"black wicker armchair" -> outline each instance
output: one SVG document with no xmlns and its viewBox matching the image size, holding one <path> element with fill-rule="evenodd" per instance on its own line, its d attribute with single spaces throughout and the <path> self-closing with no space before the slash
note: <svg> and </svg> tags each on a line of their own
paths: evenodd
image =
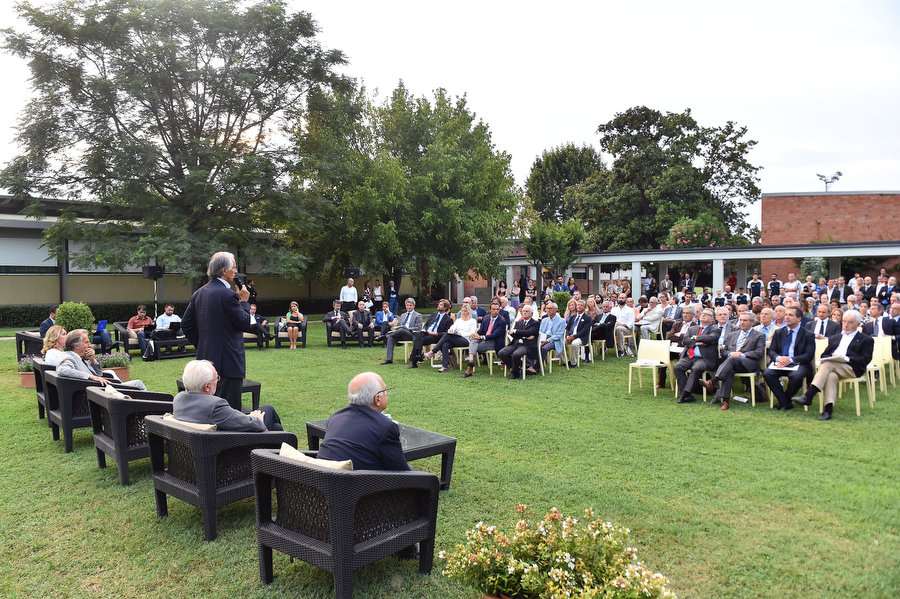
<svg viewBox="0 0 900 599">
<path fill-rule="evenodd" d="M 43 347 L 43 340 L 38 329 L 26 331 L 19 331 L 15 333 L 16 348 L 17 354 L 17 362 L 27 355 L 35 356 L 39 356 Z"/>
<path fill-rule="evenodd" d="M 53 440 L 58 440 L 62 428 L 65 450 L 67 454 L 73 451 L 73 432 L 75 428 L 83 428 L 91 426 L 90 410 L 86 396 L 86 390 L 90 387 L 100 387 L 100 383 L 91 380 L 62 377 L 55 370 L 44 372 L 44 388 L 47 416 L 52 430 Z M 116 386 L 125 393 L 129 393 L 133 388 Z"/>
<path fill-rule="evenodd" d="M 149 457 L 149 446 L 144 425 L 144 417 L 153 414 L 161 415 L 173 411 L 172 394 L 156 392 L 131 390 L 125 392 L 130 398 L 121 398 L 110 396 L 100 387 L 87 388 L 86 394 L 89 404 L 98 468 L 105 468 L 107 455 L 117 462 L 120 485 L 130 485 L 129 462 L 139 459 Z"/>
<path fill-rule="evenodd" d="M 439 487 L 439 478 L 433 474 L 417 471 L 394 472 L 333 470 L 280 457 L 276 450 L 257 450 L 252 451 L 251 459 L 255 480 L 260 580 L 269 584 L 273 578 L 273 548 L 333 573 L 336 599 L 351 599 L 353 594 L 353 572 L 359 568 L 393 554 L 416 543 L 420 543 L 419 570 L 427 574 L 432 570 Z M 277 498 L 277 512 L 273 515 L 273 481 Z M 303 452 L 313 457 L 317 452 Z"/>
<path fill-rule="evenodd" d="M 45 410 L 47 402 L 45 388 L 45 373 L 55 371 L 55 366 L 47 364 L 42 358 L 34 358 L 35 387 L 38 404 L 38 409 L 39 419 L 45 418 Z M 51 424 L 48 418 L 48 426 Z"/>
<path fill-rule="evenodd" d="M 286 330 L 281 330 L 281 324 L 286 320 L 280 315 L 276 320 L 274 327 L 275 348 L 279 348 L 283 345 L 290 345 L 288 334 Z M 299 329 L 298 343 L 304 348 L 306 347 L 307 333 L 308 318 L 304 317 Z"/>
<path fill-rule="evenodd" d="M 285 432 L 258 432 L 202 431 L 164 420 L 162 416 L 152 415 L 144 417 L 144 424 L 148 437 L 158 517 L 168 516 L 167 494 L 200 508 L 206 541 L 213 541 L 217 535 L 216 514 L 219 507 L 253 495 L 253 479 L 250 463 L 250 451 L 256 448 L 280 448 L 282 441 L 297 447 L 296 434 Z"/>
</svg>

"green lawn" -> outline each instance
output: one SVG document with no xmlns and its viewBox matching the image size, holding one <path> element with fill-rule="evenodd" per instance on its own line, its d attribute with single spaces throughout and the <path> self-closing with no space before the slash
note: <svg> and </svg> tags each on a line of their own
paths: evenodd
<svg viewBox="0 0 900 599">
<path fill-rule="evenodd" d="M 263 402 L 273 404 L 305 448 L 305 421 L 326 417 L 346 403 L 346 382 L 359 371 L 376 370 L 392 388 L 388 410 L 398 421 L 459 437 L 451 492 L 441 492 L 436 549 L 450 549 L 476 521 L 509 522 L 516 503 L 526 503 L 539 516 L 553 506 L 576 517 L 589 505 L 601 517 L 630 527 L 640 558 L 669 577 L 680 597 L 728 598 L 893 597 L 900 595 L 900 456 L 896 435 L 900 421 L 900 391 L 894 390 L 857 418 L 849 396 L 839 402 L 833 422 L 818 422 L 813 411 L 778 412 L 738 404 L 726 413 L 698 404 L 677 405 L 670 392 L 654 398 L 648 385 L 627 396 L 627 361 L 616 359 L 522 382 L 487 376 L 486 369 L 467 381 L 423 367 L 408 371 L 402 363 L 382 367 L 383 349 L 325 348 L 323 324 L 309 325 L 310 346 L 296 351 L 247 349 L 248 377 L 263 382 Z M 12 340 L 0 342 L 0 381 L 5 405 L 0 417 L 0 595 L 15 597 L 333 597 L 331 575 L 276 552 L 274 584 L 259 583 L 252 498 L 220 509 L 216 542 L 204 543 L 198 509 L 170 498 L 168 519 L 157 519 L 147 459 L 132 464 L 132 486 L 120 488 L 114 466 L 98 470 L 89 429 L 75 431 L 75 452 L 67 455 L 37 415 L 34 391 L 18 388 Z M 479 593 L 442 578 L 440 559 L 430 576 L 419 575 L 416 563 L 388 559 L 360 570 L 355 577 L 356 598 L 480 597 Z M 173 391 L 185 361 L 135 362 L 131 373 L 154 390 Z M 415 466 L 439 472 L 439 458 L 414 462 Z"/>
</svg>

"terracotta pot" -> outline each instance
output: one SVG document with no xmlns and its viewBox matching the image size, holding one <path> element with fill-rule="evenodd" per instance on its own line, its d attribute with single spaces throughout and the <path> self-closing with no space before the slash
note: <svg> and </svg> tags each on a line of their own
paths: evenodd
<svg viewBox="0 0 900 599">
<path fill-rule="evenodd" d="M 129 371 L 130 373 L 130 369 L 129 365 L 124 367 L 108 367 L 103 370 L 110 370 L 114 372 L 118 376 L 121 381 L 125 382 L 130 380 Z"/>
<path fill-rule="evenodd" d="M 35 388 L 35 383 L 34 372 L 19 372 L 20 378 L 21 387 L 26 388 Z"/>
</svg>

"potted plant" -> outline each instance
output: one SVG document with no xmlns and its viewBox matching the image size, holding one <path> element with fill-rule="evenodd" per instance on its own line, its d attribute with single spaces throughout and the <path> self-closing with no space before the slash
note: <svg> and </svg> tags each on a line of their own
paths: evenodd
<svg viewBox="0 0 900 599">
<path fill-rule="evenodd" d="M 27 355 L 20 359 L 18 363 L 18 370 L 20 378 L 20 383 L 23 388 L 34 388 L 35 386 L 33 356 Z"/>
<path fill-rule="evenodd" d="M 467 535 L 467 542 L 456 546 L 453 552 L 440 551 L 439 557 L 447 560 L 442 575 L 469 583 L 485 594 L 485 598 L 496 597 L 518 599 L 594 598 L 599 599 L 675 598 L 667 579 L 659 573 L 652 573 L 636 556 L 636 549 L 627 545 L 629 530 L 595 518 L 591 509 L 586 509 L 583 521 L 564 516 L 554 507 L 541 521 L 529 522 L 524 515 L 505 530 L 479 522 Z M 527 506 L 521 505 L 515 509 L 524 514 Z"/>
<path fill-rule="evenodd" d="M 130 374 L 131 356 L 126 352 L 118 352 L 114 353 L 101 355 L 98 359 L 103 370 L 111 370 L 116 373 L 120 380 L 124 382 L 130 380 Z"/>
</svg>

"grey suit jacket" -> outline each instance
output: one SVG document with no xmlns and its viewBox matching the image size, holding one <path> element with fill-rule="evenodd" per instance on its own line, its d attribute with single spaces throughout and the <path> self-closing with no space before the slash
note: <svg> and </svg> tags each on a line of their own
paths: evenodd
<svg viewBox="0 0 900 599">
<path fill-rule="evenodd" d="M 267 430 L 265 425 L 261 420 L 249 416 L 238 410 L 233 409 L 225 399 L 216 396 L 184 391 L 177 394 L 173 400 L 173 415 L 176 419 L 201 424 L 216 424 L 218 430 L 229 431 L 263 432 Z"/>
<path fill-rule="evenodd" d="M 398 328 L 403 326 L 407 316 L 407 314 L 411 314 L 411 317 L 407 326 L 410 332 L 416 332 L 421 330 L 423 326 L 423 322 L 421 314 L 413 310 L 411 313 L 405 313 L 396 316 L 398 323 Z"/>
<path fill-rule="evenodd" d="M 86 380 L 93 376 L 102 376 L 102 369 L 98 366 L 84 361 L 84 359 L 73 351 L 66 351 L 56 370 L 59 375 L 64 377 L 82 379 Z"/>
<path fill-rule="evenodd" d="M 758 364 L 765 351 L 766 337 L 761 331 L 751 328 L 740 351 L 744 355 L 740 357 L 748 368 L 752 368 L 752 364 Z M 736 351 L 736 345 L 742 331 L 738 328 L 728 334 L 725 340 L 724 349 L 727 354 Z"/>
</svg>

